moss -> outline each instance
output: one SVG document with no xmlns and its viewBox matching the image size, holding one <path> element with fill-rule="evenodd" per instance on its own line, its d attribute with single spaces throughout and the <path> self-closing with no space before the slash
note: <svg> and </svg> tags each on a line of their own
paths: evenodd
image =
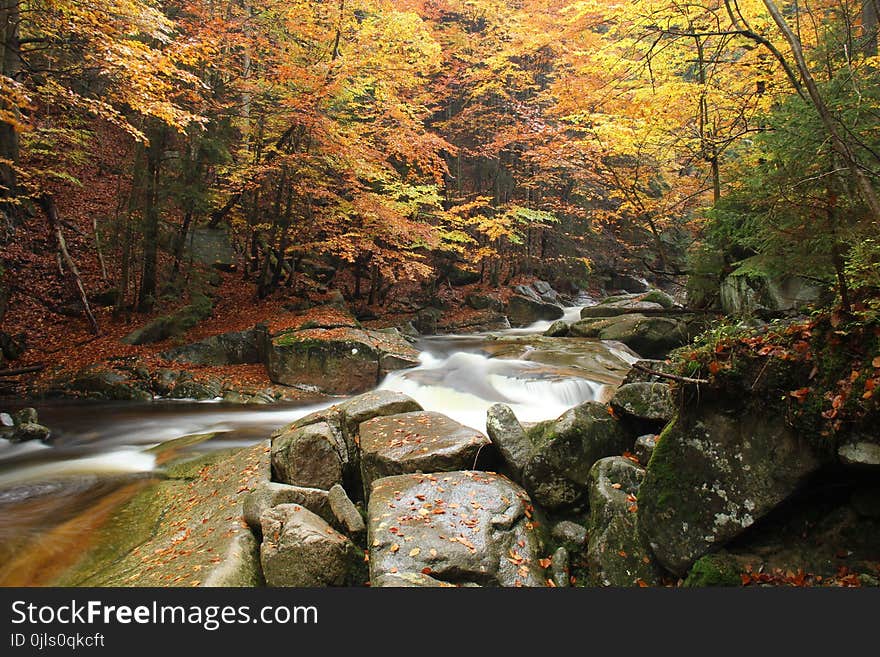
<svg viewBox="0 0 880 657">
<path fill-rule="evenodd" d="M 656 303 L 667 309 L 674 307 L 674 300 L 667 294 L 659 290 L 652 290 L 641 298 L 641 302 L 649 302 Z"/>
<path fill-rule="evenodd" d="M 647 466 L 646 483 L 655 493 L 654 497 L 656 507 L 660 510 L 666 507 L 679 507 L 681 501 L 678 496 L 678 492 L 681 486 L 680 475 L 669 465 L 667 456 L 673 448 L 674 440 L 663 440 L 672 433 L 680 420 L 676 417 L 671 420 L 656 439 L 656 444 Z M 646 487 L 643 483 L 641 499 L 648 500 L 650 495 L 645 494 Z"/>
<path fill-rule="evenodd" d="M 727 587 L 740 586 L 742 582 L 738 565 L 730 555 L 722 552 L 704 556 L 695 562 L 683 583 L 684 587 Z"/>
</svg>

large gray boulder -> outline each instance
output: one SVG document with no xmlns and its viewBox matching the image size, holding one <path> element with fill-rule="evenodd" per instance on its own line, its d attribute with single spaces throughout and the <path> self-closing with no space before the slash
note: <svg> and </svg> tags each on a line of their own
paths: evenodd
<svg viewBox="0 0 880 657">
<path fill-rule="evenodd" d="M 611 406 L 621 416 L 665 424 L 672 418 L 675 412 L 674 400 L 669 384 L 640 382 L 636 383 L 625 384 L 619 387 L 610 401 Z"/>
<path fill-rule="evenodd" d="M 379 479 L 373 483 L 368 510 L 368 536 L 371 582 L 387 583 L 390 574 L 421 573 L 439 581 L 461 585 L 472 584 L 487 586 L 543 586 L 544 578 L 539 562 L 539 543 L 532 520 L 530 500 L 523 489 L 501 475 L 477 471 L 459 471 L 431 474 L 409 474 Z"/>
<path fill-rule="evenodd" d="M 686 344 L 689 338 L 687 325 L 683 319 L 663 316 L 647 316 L 637 313 L 605 318 L 586 319 L 573 323 L 570 327 L 571 336 L 597 338 L 622 342 L 642 356 L 648 358 L 663 358 L 673 349 Z"/>
<path fill-rule="evenodd" d="M 596 318 L 602 318 L 613 317 L 631 313 L 637 313 L 645 311 L 662 311 L 665 307 L 658 303 L 636 299 L 624 299 L 624 300 L 605 302 L 592 306 L 584 307 L 581 311 L 581 319 Z"/>
<path fill-rule="evenodd" d="M 308 587 L 341 586 L 352 584 L 362 558 L 354 544 L 319 517 L 298 504 L 285 504 L 266 510 L 261 519 L 263 541 L 260 550 L 260 558 L 267 585 L 275 587 Z"/>
<path fill-rule="evenodd" d="M 272 436 L 271 443 L 271 461 L 274 480 L 286 484 L 329 490 L 334 484 L 343 482 L 343 470 L 348 458 L 345 443 L 327 422 L 320 422 L 303 427 L 284 430 Z"/>
<path fill-rule="evenodd" d="M 539 298 L 535 299 L 515 293 L 508 300 L 506 312 L 512 327 L 525 326 L 541 320 L 557 320 L 564 316 L 564 311 L 560 306 L 554 303 L 549 303 Z"/>
<path fill-rule="evenodd" d="M 361 473 L 366 497 L 373 481 L 387 476 L 416 472 L 439 472 L 473 468 L 480 450 L 490 443 L 488 438 L 479 431 L 463 425 L 440 413 L 425 411 L 420 411 L 387 416 L 377 417 L 360 425 Z"/>
<path fill-rule="evenodd" d="M 269 340 L 267 347 L 267 373 L 273 382 L 288 385 L 308 385 L 330 394 L 355 394 L 374 388 L 388 372 L 418 365 L 418 353 L 402 335 L 379 331 L 340 326 L 335 328 L 313 328 L 286 332 Z"/>
<path fill-rule="evenodd" d="M 262 362 L 262 356 L 267 338 L 267 330 L 265 325 L 259 325 L 250 329 L 211 336 L 200 341 L 171 349 L 159 354 L 164 359 L 194 364 L 213 365 L 249 364 Z"/>
<path fill-rule="evenodd" d="M 704 402 L 688 410 L 669 425 L 657 440 L 639 496 L 639 528 L 660 563 L 676 575 L 684 576 L 697 559 L 733 539 L 788 498 L 822 464 L 823 459 L 799 433 L 788 425 L 783 414 L 754 412 L 730 400 Z"/>
<path fill-rule="evenodd" d="M 590 527 L 587 555 L 591 584 L 598 586 L 629 586 L 657 584 L 660 572 L 654 563 L 649 550 L 637 530 L 637 498 L 640 484 L 645 474 L 644 470 L 623 457 L 609 457 L 597 461 L 592 468 L 589 481 Z"/>
<path fill-rule="evenodd" d="M 537 503 L 550 510 L 572 504 L 580 499 L 585 492 L 590 470 L 595 462 L 603 457 L 620 454 L 631 446 L 631 438 L 604 404 L 590 401 L 571 409 L 555 420 L 539 423 L 529 430 L 528 435 L 534 446 L 528 462 L 523 470 L 523 484 Z"/>
<path fill-rule="evenodd" d="M 488 409 L 486 425 L 489 438 L 500 454 L 515 480 L 519 481 L 526 466 L 531 456 L 533 447 L 531 441 L 510 407 L 504 404 L 495 404 Z"/>
</svg>

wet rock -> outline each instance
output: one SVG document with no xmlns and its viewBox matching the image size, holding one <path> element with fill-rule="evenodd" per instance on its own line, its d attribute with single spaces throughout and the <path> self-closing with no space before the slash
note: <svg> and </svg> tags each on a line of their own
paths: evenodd
<svg viewBox="0 0 880 657">
<path fill-rule="evenodd" d="M 354 544 L 318 516 L 298 504 L 285 504 L 266 510 L 261 519 L 263 541 L 260 550 L 260 558 L 267 586 L 275 587 L 296 587 L 341 586 L 352 584 L 360 556 Z"/>
<path fill-rule="evenodd" d="M 515 480 L 519 481 L 532 453 L 532 443 L 510 407 L 503 404 L 495 404 L 488 409 L 486 425 L 488 435 L 492 443 L 501 455 Z"/>
<path fill-rule="evenodd" d="M 111 368 L 105 364 L 99 364 L 82 369 L 70 376 L 66 375 L 51 382 L 46 391 L 46 397 L 71 397 L 103 400 L 126 401 L 151 401 L 153 397 L 150 381 L 140 381 L 130 373 Z"/>
<path fill-rule="evenodd" d="M 39 421 L 36 409 L 30 407 L 26 407 L 16 412 L 13 417 L 13 425 L 30 424 L 37 424 Z"/>
<path fill-rule="evenodd" d="M 421 411 L 374 418 L 360 425 L 361 469 L 364 488 L 367 495 L 373 481 L 387 476 L 414 472 L 437 472 L 457 470 L 474 467 L 478 452 L 490 442 L 483 434 L 436 412 Z"/>
<path fill-rule="evenodd" d="M 544 333 L 543 335 L 549 337 L 567 337 L 570 333 L 569 324 L 561 319 L 552 324 Z"/>
<path fill-rule="evenodd" d="M 584 319 L 569 326 L 571 334 L 576 337 L 589 337 L 622 342 L 642 356 L 649 358 L 663 358 L 672 350 L 687 343 L 689 335 L 686 323 L 682 319 L 669 317 L 657 316 L 647 317 L 637 313 L 597 319 Z"/>
<path fill-rule="evenodd" d="M 354 437 L 358 435 L 360 425 L 364 422 L 379 417 L 419 411 L 423 410 L 421 406 L 410 397 L 402 393 L 390 390 L 376 390 L 355 397 L 339 405 L 343 431 L 350 449 L 355 447 Z"/>
<path fill-rule="evenodd" d="M 341 485 L 337 484 L 330 489 L 328 497 L 330 507 L 337 523 L 341 530 L 354 540 L 357 541 L 365 534 L 366 529 L 363 518 L 357 508 L 348 496 L 344 488 Z"/>
<path fill-rule="evenodd" d="M 654 434 L 647 434 L 637 438 L 634 447 L 634 454 L 638 459 L 642 467 L 646 467 L 656 446 L 657 436 Z"/>
<path fill-rule="evenodd" d="M 314 328 L 284 333 L 273 338 L 268 345 L 267 371 L 272 382 L 288 385 L 309 385 L 329 394 L 351 394 L 363 392 L 376 386 L 389 371 L 418 365 L 418 353 L 401 335 L 346 327 L 332 329 Z"/>
<path fill-rule="evenodd" d="M 272 472 L 274 480 L 292 485 L 329 490 L 334 484 L 343 482 L 343 467 L 347 460 L 347 452 L 344 443 L 327 422 L 320 422 L 296 429 L 285 430 L 272 436 L 271 451 Z"/>
<path fill-rule="evenodd" d="M 556 587 L 562 588 L 570 586 L 570 575 L 569 552 L 563 547 L 559 547 L 554 552 L 551 558 L 550 570 L 551 572 L 551 578 Z"/>
<path fill-rule="evenodd" d="M 208 378 L 199 381 L 189 380 L 178 381 L 174 388 L 168 396 L 174 399 L 182 399 L 211 400 L 220 397 L 222 393 L 222 385 L 218 379 Z"/>
<path fill-rule="evenodd" d="M 25 422 L 16 426 L 9 436 L 9 441 L 19 443 L 33 440 L 48 441 L 51 436 L 50 429 L 36 422 Z"/>
<path fill-rule="evenodd" d="M 503 330 L 511 328 L 508 317 L 498 312 L 491 310 L 487 310 L 470 314 L 454 321 L 440 321 L 437 326 L 437 331 L 443 333 L 468 333 L 494 331 Z"/>
<path fill-rule="evenodd" d="M 544 581 L 538 558 L 539 542 L 529 516 L 529 498 L 521 488 L 500 475 L 474 470 L 442 473 L 401 475 L 376 480 L 373 484 L 368 510 L 368 535 L 371 582 L 383 582 L 388 575 L 399 573 L 422 573 L 440 581 L 457 584 L 477 584 L 485 586 L 542 586 Z"/>
<path fill-rule="evenodd" d="M 246 523 L 256 534 L 261 535 L 261 516 L 268 509 L 284 504 L 298 504 L 308 509 L 328 522 L 334 521 L 335 516 L 330 507 L 328 491 L 314 488 L 310 488 L 266 481 L 261 483 L 248 493 L 243 502 L 243 516 Z"/>
<path fill-rule="evenodd" d="M 581 525 L 571 521 L 565 520 L 559 522 L 554 525 L 551 531 L 552 538 L 575 550 L 580 550 L 585 545 L 587 538 L 587 529 Z"/>
<path fill-rule="evenodd" d="M 4 412 L 0 414 L 0 427 L 6 428 L 10 428 L 14 426 L 14 422 L 13 417 L 8 413 Z"/>
<path fill-rule="evenodd" d="M 676 575 L 684 576 L 697 559 L 731 540 L 787 499 L 822 463 L 822 459 L 780 415 L 756 412 L 736 406 L 737 400 L 706 401 L 689 409 L 663 431 L 656 444 L 639 497 L 639 527 L 660 563 Z"/>
<path fill-rule="evenodd" d="M 590 528 L 587 552 L 591 583 L 598 586 L 631 586 L 657 583 L 660 575 L 651 558 L 650 552 L 637 530 L 636 501 L 641 483 L 646 472 L 623 457 L 610 457 L 599 460 L 591 469 L 589 485 L 590 515 Z"/>
<path fill-rule="evenodd" d="M 520 295 L 514 295 L 509 298 L 506 310 L 511 326 L 526 326 L 540 320 L 558 320 L 564 315 L 563 309 L 558 305 Z"/>
<path fill-rule="evenodd" d="M 571 409 L 555 420 L 539 423 L 529 430 L 528 435 L 534 447 L 528 463 L 523 470 L 523 484 L 537 503 L 550 510 L 572 504 L 582 497 L 593 464 L 601 458 L 621 453 L 630 446 L 630 438 L 603 403 L 587 402 Z"/>
<path fill-rule="evenodd" d="M 658 304 L 665 309 L 671 309 L 675 307 L 676 303 L 672 296 L 661 290 L 654 289 L 649 291 L 649 292 L 641 297 L 641 302 L 649 302 Z"/>
<path fill-rule="evenodd" d="M 203 294 L 194 294 L 190 304 L 181 308 L 169 315 L 156 318 L 147 324 L 133 331 L 123 338 L 122 342 L 132 345 L 148 344 L 161 341 L 171 337 L 181 336 L 200 322 L 210 316 L 213 309 L 213 301 L 207 296 Z"/>
<path fill-rule="evenodd" d="M 675 412 L 673 396 L 669 385 L 662 383 L 645 383 L 641 382 L 621 385 L 615 393 L 610 402 L 615 411 L 622 416 L 664 424 L 670 420 Z"/>
</svg>

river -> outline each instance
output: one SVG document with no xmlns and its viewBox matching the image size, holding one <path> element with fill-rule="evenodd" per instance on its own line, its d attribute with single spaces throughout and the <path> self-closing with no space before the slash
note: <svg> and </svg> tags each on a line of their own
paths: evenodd
<svg viewBox="0 0 880 657">
<path fill-rule="evenodd" d="M 34 403 L 41 422 L 54 432 L 51 445 L 35 442 L 16 444 L 0 439 L 0 564 L 28 545 L 29 539 L 71 524 L 84 528 L 103 519 L 104 508 L 124 499 L 118 492 L 161 477 L 162 459 L 156 447 L 174 440 L 183 445 L 176 455 L 252 445 L 281 426 L 318 409 L 340 401 L 341 397 L 319 405 L 301 406 L 286 404 L 243 406 L 223 403 L 160 400 L 139 403 L 68 401 Z M 638 356 L 622 344 L 584 339 L 548 338 L 541 335 L 551 322 L 538 322 L 529 327 L 491 333 L 424 337 L 416 345 L 420 352 L 420 366 L 390 374 L 378 387 L 407 393 L 428 410 L 439 411 L 465 424 L 484 431 L 487 408 L 498 401 L 509 404 L 523 423 L 555 418 L 567 409 L 588 400 L 604 400 Z M 211 433 L 211 438 L 189 446 L 187 438 Z M 566 320 L 578 319 L 580 307 L 566 308 Z M 0 565 L 0 584 L 12 581 Z M 65 550 L 76 550 L 75 540 Z"/>
</svg>

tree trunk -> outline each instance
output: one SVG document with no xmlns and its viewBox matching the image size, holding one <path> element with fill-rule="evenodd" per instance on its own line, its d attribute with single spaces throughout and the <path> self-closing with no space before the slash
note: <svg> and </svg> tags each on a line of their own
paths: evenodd
<svg viewBox="0 0 880 657">
<path fill-rule="evenodd" d="M 100 335 L 100 330 L 97 321 L 92 312 L 78 269 L 67 248 L 65 239 L 62 232 L 57 210 L 53 197 L 44 193 L 38 200 L 41 207 L 55 236 L 58 250 L 72 278 L 85 313 L 94 335 Z"/>
<path fill-rule="evenodd" d="M 142 276 L 138 297 L 138 310 L 142 312 L 150 312 L 154 307 L 157 295 L 158 245 L 160 212 L 159 185 L 162 157 L 165 145 L 166 128 L 160 126 L 151 137 L 150 143 L 146 151 L 147 166 L 144 199 L 143 265 Z"/>
<path fill-rule="evenodd" d="M 20 15 L 19 0 L 0 0 L 0 74 L 15 80 L 19 77 L 22 65 L 19 47 L 19 33 Z M 3 200 L 15 197 L 17 186 L 16 165 L 19 158 L 19 140 L 18 133 L 12 124 L 0 121 L 0 213 L 15 214 L 13 205 Z M 0 99 L 0 108 L 17 114 L 19 109 L 7 100 Z"/>
</svg>

